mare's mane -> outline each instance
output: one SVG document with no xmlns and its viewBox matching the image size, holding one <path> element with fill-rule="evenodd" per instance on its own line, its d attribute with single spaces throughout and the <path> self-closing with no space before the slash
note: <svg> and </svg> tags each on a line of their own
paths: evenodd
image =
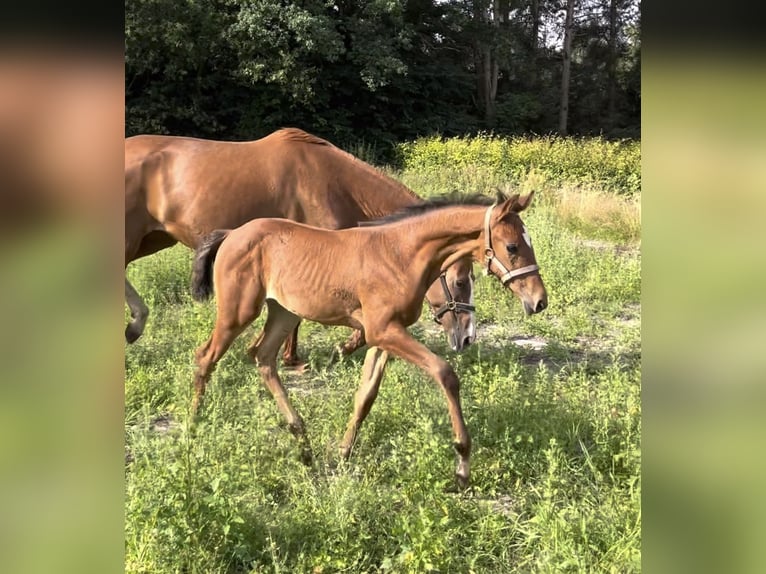
<svg viewBox="0 0 766 574">
<path fill-rule="evenodd" d="M 393 186 L 397 188 L 415 200 L 421 200 L 411 189 L 392 177 L 387 176 L 376 167 L 366 162 L 326 140 L 297 128 L 292 127 L 280 128 L 276 133 L 281 137 L 288 140 L 325 147 L 354 164 L 357 168 L 361 169 L 375 178 L 385 182 L 386 185 Z"/>
</svg>

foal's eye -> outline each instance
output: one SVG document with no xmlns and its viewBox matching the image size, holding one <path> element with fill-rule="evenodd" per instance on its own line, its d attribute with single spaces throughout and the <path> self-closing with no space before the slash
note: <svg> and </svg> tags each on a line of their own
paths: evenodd
<svg viewBox="0 0 766 574">
<path fill-rule="evenodd" d="M 509 255 L 513 255 L 517 254 L 518 250 L 518 248 L 517 244 L 513 243 L 511 244 L 507 244 L 506 247 L 507 251 Z"/>
<path fill-rule="evenodd" d="M 466 280 L 461 278 L 462 279 L 458 279 L 455 281 L 455 285 L 456 287 L 461 289 L 465 287 L 467 283 Z"/>
</svg>

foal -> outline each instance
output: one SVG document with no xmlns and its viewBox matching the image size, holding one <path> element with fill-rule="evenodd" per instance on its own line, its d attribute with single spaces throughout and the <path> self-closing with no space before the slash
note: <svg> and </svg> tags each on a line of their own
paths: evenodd
<svg viewBox="0 0 766 574">
<path fill-rule="evenodd" d="M 489 207 L 487 198 L 475 198 L 472 204 L 430 203 L 407 208 L 404 212 L 363 227 L 332 232 L 280 219 L 257 219 L 232 231 L 218 231 L 210 235 L 196 251 L 193 273 L 193 296 L 199 301 L 212 295 L 213 283 L 217 294 L 217 319 L 210 339 L 197 350 L 193 412 L 197 411 L 212 370 L 234 340 L 260 313 L 265 301 L 269 313 L 259 345 L 248 349 L 294 436 L 302 442 L 304 459 L 311 459 L 303 420 L 293 407 L 278 376 L 276 360 L 280 345 L 302 317 L 327 325 L 342 325 L 363 331 L 370 348 L 365 359 L 362 382 L 355 399 L 355 408 L 340 446 L 342 457 L 348 457 L 356 435 L 378 392 L 388 354 L 396 355 L 420 367 L 439 384 L 446 396 L 458 460 L 456 478 L 461 488 L 468 484 L 471 441 L 463 417 L 459 397 L 459 380 L 450 365 L 408 334 L 406 328 L 418 319 L 426 290 L 447 266 L 467 256 L 479 261 L 520 299 L 527 314 L 538 313 L 547 307 L 547 293 L 541 279 L 529 236 L 518 214 L 530 204 L 532 193 L 520 198 L 518 193 L 507 199 L 500 195 Z"/>
</svg>

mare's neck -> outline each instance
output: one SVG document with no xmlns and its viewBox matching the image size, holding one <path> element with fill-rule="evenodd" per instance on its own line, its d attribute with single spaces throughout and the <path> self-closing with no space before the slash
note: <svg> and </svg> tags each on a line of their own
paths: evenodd
<svg viewBox="0 0 766 574">
<path fill-rule="evenodd" d="M 384 174 L 368 164 L 357 160 L 350 165 L 351 170 L 349 174 L 354 180 L 346 187 L 354 200 L 368 219 L 374 219 L 386 216 L 402 208 L 422 202 L 421 198 L 400 182 Z"/>
</svg>

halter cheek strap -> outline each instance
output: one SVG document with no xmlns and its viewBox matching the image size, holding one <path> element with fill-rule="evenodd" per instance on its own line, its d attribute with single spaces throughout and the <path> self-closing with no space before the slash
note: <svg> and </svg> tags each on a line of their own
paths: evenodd
<svg viewBox="0 0 766 574">
<path fill-rule="evenodd" d="M 498 204 L 494 203 L 486 211 L 484 220 L 485 242 L 485 257 L 487 266 L 486 270 L 488 274 L 494 274 L 501 282 L 505 286 L 516 277 L 539 270 L 538 265 L 534 264 L 512 270 L 508 270 L 500 261 L 496 256 L 492 246 L 490 223 L 491 215 L 493 208 Z M 492 267 L 493 263 L 498 271 L 493 273 Z"/>
<path fill-rule="evenodd" d="M 476 308 L 472 305 L 456 301 L 455 301 L 449 289 L 447 282 L 445 273 L 442 273 L 439 277 L 446 298 L 446 302 L 434 312 L 434 319 L 437 324 L 441 324 L 441 317 L 450 310 L 456 317 L 458 313 L 465 312 L 474 312 Z"/>
</svg>

